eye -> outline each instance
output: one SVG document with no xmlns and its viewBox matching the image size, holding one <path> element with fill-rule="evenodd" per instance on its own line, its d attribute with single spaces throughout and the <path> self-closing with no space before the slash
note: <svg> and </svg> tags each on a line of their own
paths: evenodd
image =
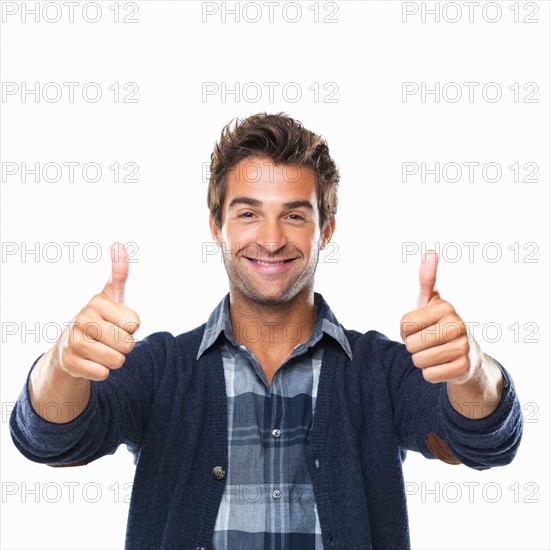
<svg viewBox="0 0 550 550">
<path fill-rule="evenodd" d="M 251 218 L 255 215 L 252 212 L 248 211 L 240 214 L 239 215 L 240 218 Z"/>
<path fill-rule="evenodd" d="M 287 217 L 290 218 L 291 220 L 300 221 L 304 221 L 305 219 L 304 217 L 298 214 L 291 214 Z"/>
</svg>

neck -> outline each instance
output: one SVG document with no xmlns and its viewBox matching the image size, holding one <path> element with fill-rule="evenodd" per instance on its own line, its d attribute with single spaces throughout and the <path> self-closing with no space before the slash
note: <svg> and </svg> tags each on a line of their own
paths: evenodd
<svg viewBox="0 0 550 550">
<path fill-rule="evenodd" d="M 314 293 L 312 289 L 305 289 L 288 302 L 282 303 L 270 303 L 266 304 L 253 301 L 235 289 L 230 289 L 230 313 L 231 323 L 235 339 L 238 343 L 263 354 L 273 355 L 288 354 L 298 344 L 307 342 L 315 321 Z"/>
</svg>

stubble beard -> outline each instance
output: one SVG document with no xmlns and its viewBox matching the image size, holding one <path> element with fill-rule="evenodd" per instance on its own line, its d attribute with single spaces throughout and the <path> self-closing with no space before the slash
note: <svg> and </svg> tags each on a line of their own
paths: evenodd
<svg viewBox="0 0 550 550">
<path fill-rule="evenodd" d="M 313 292 L 314 284 L 314 279 L 319 257 L 317 249 L 312 255 L 305 271 L 297 274 L 293 273 L 284 276 L 286 280 L 284 286 L 275 291 L 269 285 L 269 281 L 258 281 L 244 264 L 249 262 L 239 253 L 226 256 L 222 254 L 224 265 L 228 276 L 230 291 L 240 293 L 242 297 L 260 305 L 271 306 L 286 304 L 296 298 L 299 294 Z M 300 253 L 300 261 L 305 257 Z M 238 265 L 243 265 L 244 269 L 240 269 Z"/>
</svg>

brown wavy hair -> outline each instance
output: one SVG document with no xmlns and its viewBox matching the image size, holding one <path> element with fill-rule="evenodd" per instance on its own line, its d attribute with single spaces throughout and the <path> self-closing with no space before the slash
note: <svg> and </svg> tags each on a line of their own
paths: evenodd
<svg viewBox="0 0 550 550">
<path fill-rule="evenodd" d="M 322 137 L 306 129 L 302 124 L 285 113 L 269 114 L 262 112 L 240 120 L 236 118 L 224 127 L 211 155 L 210 174 L 207 197 L 208 208 L 217 226 L 221 228 L 222 209 L 226 192 L 226 175 L 234 166 L 244 158 L 266 156 L 276 164 L 292 164 L 308 167 L 314 171 L 317 183 L 318 204 L 320 215 L 320 224 L 323 229 L 336 213 L 338 200 L 337 190 L 340 177 L 337 166 L 330 155 L 328 145 Z"/>
</svg>

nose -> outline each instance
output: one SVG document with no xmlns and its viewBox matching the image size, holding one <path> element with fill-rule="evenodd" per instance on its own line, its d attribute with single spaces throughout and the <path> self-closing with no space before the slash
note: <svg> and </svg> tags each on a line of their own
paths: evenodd
<svg viewBox="0 0 550 550">
<path fill-rule="evenodd" d="M 288 243 L 288 241 L 283 224 L 278 218 L 273 218 L 265 217 L 259 226 L 259 230 L 257 236 L 257 244 L 264 248 L 267 254 L 274 255 Z"/>
</svg>

